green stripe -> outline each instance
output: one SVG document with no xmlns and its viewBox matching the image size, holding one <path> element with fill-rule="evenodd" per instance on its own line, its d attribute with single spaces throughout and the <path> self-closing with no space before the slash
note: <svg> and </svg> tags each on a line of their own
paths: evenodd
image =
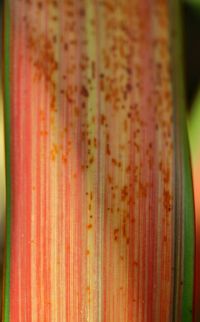
<svg viewBox="0 0 200 322">
<path fill-rule="evenodd" d="M 6 164 L 6 248 L 5 263 L 4 286 L 4 295 L 3 318 L 3 322 L 10 322 L 10 266 L 11 244 L 11 177 L 10 172 L 11 168 L 10 159 L 10 101 L 10 4 L 9 0 L 5 0 L 4 17 L 4 67 L 3 65 L 4 73 L 4 82 L 3 87 L 4 99 L 4 103 L 5 127 L 5 142 Z"/>
<path fill-rule="evenodd" d="M 195 239 L 194 216 L 194 205 L 193 194 L 192 177 L 190 157 L 186 121 L 185 95 L 184 86 L 183 60 L 181 23 L 180 6 L 180 0 L 170 0 L 170 6 L 171 29 L 172 49 L 172 67 L 173 81 L 172 85 L 174 93 L 174 105 L 175 113 L 177 114 L 175 127 L 178 132 L 179 130 L 180 142 L 179 141 L 180 146 L 175 147 L 175 151 L 180 151 L 180 156 L 176 156 L 181 158 L 181 169 L 176 168 L 176 171 L 181 171 L 182 182 L 182 186 L 178 183 L 177 187 L 182 189 L 182 206 L 183 230 L 183 234 L 182 238 L 184 246 L 183 253 L 183 286 L 181 314 L 182 315 L 178 322 L 192 322 L 193 300 L 194 276 L 194 251 Z M 179 236 L 175 236 L 177 239 Z"/>
<path fill-rule="evenodd" d="M 198 160 L 200 152 L 199 137 L 200 139 L 200 87 L 192 105 L 192 110 L 189 116 L 188 125 L 189 138 L 191 150 L 192 159 L 194 163 L 199 161 Z"/>
</svg>

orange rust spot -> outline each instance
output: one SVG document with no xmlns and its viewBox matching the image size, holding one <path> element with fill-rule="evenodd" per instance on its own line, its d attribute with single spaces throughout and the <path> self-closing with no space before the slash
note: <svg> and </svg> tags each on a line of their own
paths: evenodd
<svg viewBox="0 0 200 322">
<path fill-rule="evenodd" d="M 89 159 L 89 163 L 92 164 L 94 161 L 94 157 L 92 157 Z"/>
<path fill-rule="evenodd" d="M 89 95 L 89 93 L 86 87 L 84 86 L 82 86 L 81 90 L 81 94 L 85 97 L 87 98 Z"/>
<path fill-rule="evenodd" d="M 88 230 L 92 228 L 92 224 L 88 224 L 87 227 Z"/>
<path fill-rule="evenodd" d="M 106 145 L 106 154 L 109 155 L 111 154 L 110 147 L 108 143 Z"/>
<path fill-rule="evenodd" d="M 107 93 L 105 97 L 106 102 L 108 102 L 111 98 L 110 94 Z"/>
<path fill-rule="evenodd" d="M 118 161 L 114 158 L 112 158 L 112 164 L 116 166 L 118 166 Z"/>
<path fill-rule="evenodd" d="M 67 91 L 66 96 L 66 98 L 69 103 L 73 103 L 75 101 L 73 99 Z"/>
<path fill-rule="evenodd" d="M 37 5 L 38 9 L 40 9 L 41 10 L 43 6 L 42 2 L 38 2 Z"/>
<path fill-rule="evenodd" d="M 64 45 L 64 50 L 67 51 L 68 49 L 68 44 L 66 42 Z"/>
<path fill-rule="evenodd" d="M 53 17 L 52 15 L 52 20 L 55 21 L 59 20 L 58 19 L 58 17 L 54 15 Z"/>
<path fill-rule="evenodd" d="M 86 16 L 85 15 L 85 9 L 83 8 L 82 7 L 79 11 L 79 15 L 82 17 Z"/>
<path fill-rule="evenodd" d="M 165 184 L 168 184 L 170 179 L 170 170 L 169 169 L 165 169 L 164 171 L 163 169 L 163 175 Z"/>
<path fill-rule="evenodd" d="M 135 141 L 134 144 L 134 145 L 137 151 L 139 152 L 140 150 L 139 143 L 138 145 Z"/>
<path fill-rule="evenodd" d="M 52 5 L 56 8 L 58 7 L 58 2 L 56 1 L 52 1 Z"/>
<path fill-rule="evenodd" d="M 62 156 L 62 161 L 65 163 L 67 163 L 67 157 L 64 153 Z"/>
<path fill-rule="evenodd" d="M 115 13 L 115 6 L 111 3 L 107 1 L 103 1 L 101 2 L 104 7 L 109 11 L 113 13 L 114 11 Z"/>
<path fill-rule="evenodd" d="M 113 179 L 109 174 L 107 178 L 109 183 L 111 184 L 113 181 Z"/>
<path fill-rule="evenodd" d="M 114 230 L 114 240 L 117 241 L 118 239 L 119 229 L 117 228 L 115 229 Z"/>
<path fill-rule="evenodd" d="M 100 119 L 101 125 L 104 125 L 106 120 L 106 118 L 104 114 L 101 114 Z"/>
<path fill-rule="evenodd" d="M 125 185 L 121 190 L 121 198 L 123 202 L 127 197 L 128 195 L 128 186 Z"/>
<path fill-rule="evenodd" d="M 171 196 L 169 191 L 168 190 L 164 190 L 163 195 L 163 200 L 164 198 L 163 202 L 164 208 L 167 210 L 165 211 L 170 211 L 171 209 Z"/>
<path fill-rule="evenodd" d="M 48 135 L 48 131 L 46 130 L 41 130 L 40 133 L 41 136 L 47 136 Z"/>
</svg>

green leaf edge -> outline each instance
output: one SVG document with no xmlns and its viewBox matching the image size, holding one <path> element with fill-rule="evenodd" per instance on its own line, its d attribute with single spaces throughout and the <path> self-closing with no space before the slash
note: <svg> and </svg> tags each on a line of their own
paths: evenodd
<svg viewBox="0 0 200 322">
<path fill-rule="evenodd" d="M 189 139 L 191 150 L 192 161 L 195 163 L 197 161 L 198 163 L 198 159 L 200 155 L 200 145 L 199 147 L 200 130 L 200 88 L 199 88 L 194 101 L 192 105 L 192 109 L 188 118 L 188 127 Z"/>
<path fill-rule="evenodd" d="M 171 35 L 172 43 L 171 47 L 172 71 L 172 82 L 174 105 L 174 117 L 175 137 L 179 131 L 180 138 L 179 141 L 180 146 L 175 147 L 176 153 L 180 150 L 179 162 L 175 162 L 175 171 L 182 171 L 181 176 L 183 180 L 182 185 L 182 196 L 183 226 L 183 241 L 184 245 L 183 258 L 183 282 L 182 305 L 181 312 L 182 310 L 182 315 L 181 322 L 189 322 L 193 321 L 193 308 L 194 286 L 194 271 L 195 249 L 195 232 L 194 209 L 194 204 L 191 163 L 188 136 L 187 132 L 185 94 L 183 66 L 183 47 L 182 24 L 181 9 L 179 0 L 171 0 L 169 5 L 171 22 Z M 177 195 L 177 191 L 175 192 L 175 199 Z M 179 165 L 180 169 L 176 166 Z"/>
<path fill-rule="evenodd" d="M 11 238 L 11 176 L 10 171 L 11 167 L 10 152 L 10 129 L 11 131 L 10 122 L 10 4 L 9 0 L 5 0 L 3 12 L 4 10 L 3 41 L 3 85 L 4 107 L 5 133 L 5 152 L 6 180 L 6 224 L 5 247 L 4 277 L 3 305 L 3 313 L 2 322 L 10 322 L 10 272 Z"/>
</svg>

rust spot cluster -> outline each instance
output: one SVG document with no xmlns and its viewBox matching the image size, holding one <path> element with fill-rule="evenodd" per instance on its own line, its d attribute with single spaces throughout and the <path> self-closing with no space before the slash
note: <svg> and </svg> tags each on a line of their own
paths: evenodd
<svg viewBox="0 0 200 322">
<path fill-rule="evenodd" d="M 97 2 L 97 12 L 91 3 L 92 10 L 96 12 L 88 23 L 87 9 L 83 2 L 43 0 L 38 2 L 27 1 L 27 6 L 35 6 L 35 14 L 30 17 L 28 9 L 23 21 L 25 25 L 27 45 L 31 62 L 35 69 L 35 82 L 43 82 L 48 94 L 47 110 L 42 110 L 40 118 L 40 135 L 45 140 L 49 135 L 52 139 L 49 154 L 51 161 L 60 160 L 65 167 L 69 166 L 69 161 L 78 158 L 78 166 L 82 172 L 82 176 L 91 176 L 93 181 L 93 188 L 87 197 L 88 218 L 92 219 L 97 192 L 96 184 L 94 177 L 99 169 L 99 162 L 105 169 L 105 188 L 104 192 L 106 196 L 105 213 L 106 218 L 117 218 L 119 228 L 112 227 L 115 242 L 123 237 L 127 245 L 131 242 L 128 232 L 131 225 L 135 225 L 140 212 L 144 212 L 143 203 L 149 206 L 145 208 L 151 211 L 153 194 L 156 184 L 155 177 L 160 177 L 162 194 L 159 199 L 167 216 L 171 213 L 173 203 L 171 187 L 172 166 L 171 162 L 173 150 L 172 135 L 172 97 L 170 83 L 171 74 L 170 69 L 168 36 L 165 31 L 167 22 L 162 4 L 155 5 L 160 8 L 155 14 L 154 23 L 160 25 L 160 31 L 149 36 L 148 24 L 140 19 L 140 6 L 133 2 L 123 1 L 116 3 L 110 0 Z M 96 58 L 90 50 L 89 41 L 93 41 L 96 49 Z M 40 29 L 37 25 L 39 20 L 45 21 L 48 13 L 49 27 L 42 21 Z M 145 54 L 145 50 L 150 52 L 144 67 L 142 58 Z M 58 20 L 62 25 L 62 32 L 58 32 Z M 88 231 L 93 227 L 90 221 L 87 226 Z M 152 71 L 145 70 L 146 66 L 151 66 Z M 136 210 L 138 199 L 140 204 Z M 150 75 L 147 80 L 146 74 Z"/>
</svg>

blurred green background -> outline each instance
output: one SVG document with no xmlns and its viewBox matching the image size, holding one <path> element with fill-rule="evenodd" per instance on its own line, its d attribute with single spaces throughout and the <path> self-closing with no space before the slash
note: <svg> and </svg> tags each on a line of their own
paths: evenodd
<svg viewBox="0 0 200 322">
<path fill-rule="evenodd" d="M 188 127 L 190 144 L 192 160 L 194 164 L 200 152 L 200 0 L 185 0 L 182 5 L 183 13 L 183 24 L 184 56 L 184 60 L 186 91 L 186 96 L 188 112 Z"/>
</svg>

